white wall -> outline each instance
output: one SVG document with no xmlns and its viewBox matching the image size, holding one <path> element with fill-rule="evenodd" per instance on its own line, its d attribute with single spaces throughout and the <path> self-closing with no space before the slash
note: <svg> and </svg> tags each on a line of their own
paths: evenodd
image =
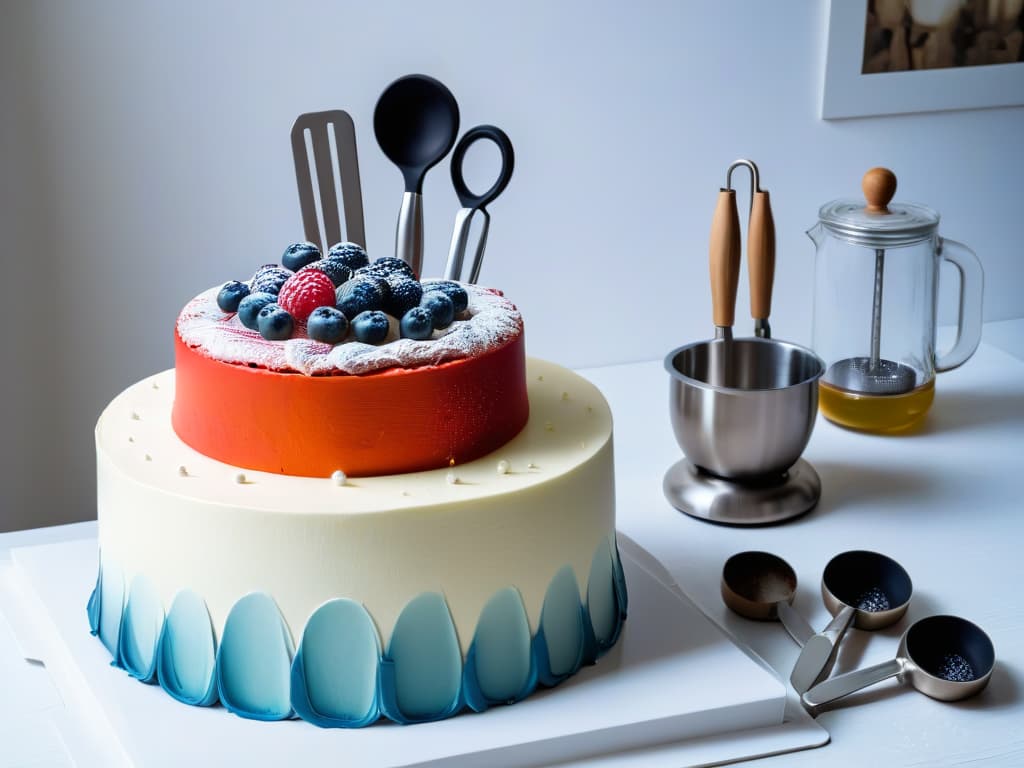
<svg viewBox="0 0 1024 768">
<path fill-rule="evenodd" d="M 94 514 L 92 425 L 105 402 L 133 380 L 172 365 L 172 324 L 183 302 L 207 286 L 246 276 L 302 235 L 287 134 L 300 112 L 342 107 L 356 119 L 371 256 L 389 253 L 401 191 L 400 175 L 381 155 L 372 135 L 372 110 L 380 90 L 396 76 L 422 70 L 448 83 L 460 102 L 465 127 L 488 121 L 505 127 L 517 149 L 517 175 L 493 208 L 492 232 L 481 282 L 501 287 L 519 304 L 528 322 L 529 352 L 573 367 L 658 358 L 673 346 L 710 334 L 705 248 L 711 210 L 727 164 L 741 154 L 758 160 L 774 204 L 780 251 L 773 324 L 778 336 L 809 342 L 812 245 L 803 235 L 823 201 L 858 194 L 862 171 L 875 164 L 890 165 L 900 176 L 899 198 L 927 203 L 942 212 L 944 233 L 974 245 L 987 269 L 986 319 L 1024 315 L 1020 236 L 1024 108 L 822 122 L 819 118 L 827 2 L 617 2 L 569 1 L 205 3 L 52 2 L 6 3 L 0 33 L 0 153 L 4 294 L 1 328 L 9 340 L 2 386 L 4 449 L 0 473 L 0 530 L 88 518 Z M 428 271 L 441 269 L 456 205 L 445 162 L 428 175 L 425 190 Z"/>
</svg>

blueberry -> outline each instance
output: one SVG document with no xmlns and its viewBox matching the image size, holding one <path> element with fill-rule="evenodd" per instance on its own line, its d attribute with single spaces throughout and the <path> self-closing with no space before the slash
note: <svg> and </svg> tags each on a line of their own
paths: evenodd
<svg viewBox="0 0 1024 768">
<path fill-rule="evenodd" d="M 362 312 L 379 310 L 383 307 L 384 295 L 379 285 L 373 280 L 362 277 L 356 277 L 340 286 L 336 292 L 337 307 L 350 321 Z"/>
<path fill-rule="evenodd" d="M 277 299 L 276 295 L 265 292 L 252 292 L 241 300 L 238 307 L 238 317 L 241 323 L 247 328 L 254 330 L 258 330 L 258 315 L 265 306 L 275 303 Z"/>
<path fill-rule="evenodd" d="M 453 321 L 455 313 L 453 301 L 444 293 L 437 290 L 433 290 L 423 294 L 420 304 L 420 306 L 429 310 L 433 318 L 433 325 L 434 329 L 442 329 L 448 327 Z"/>
<path fill-rule="evenodd" d="M 222 311 L 228 313 L 236 312 L 242 299 L 246 297 L 250 292 L 249 288 L 246 284 L 239 281 L 229 281 L 222 287 L 217 296 L 217 304 Z"/>
<path fill-rule="evenodd" d="M 259 268 L 253 277 L 250 282 L 250 289 L 252 293 L 261 292 L 270 293 L 276 295 L 286 280 L 292 275 L 292 271 L 274 264 L 268 264 Z"/>
<path fill-rule="evenodd" d="M 468 306 L 468 294 L 464 287 L 453 281 L 443 280 L 432 280 L 423 283 L 423 291 L 440 291 L 446 294 L 452 301 L 456 315 L 461 314 Z"/>
<path fill-rule="evenodd" d="M 321 271 L 329 277 L 336 288 L 351 279 L 352 275 L 352 270 L 340 261 L 333 259 L 321 259 L 310 264 L 302 269 Z"/>
<path fill-rule="evenodd" d="M 259 312 L 257 318 L 259 332 L 266 340 L 284 340 L 290 337 L 294 327 L 294 321 L 291 315 L 274 302 L 264 306 Z"/>
<path fill-rule="evenodd" d="M 401 275 L 415 279 L 415 274 L 409 264 L 400 258 L 394 257 L 383 257 L 374 261 L 362 269 L 365 271 L 386 278 L 396 275 Z"/>
<path fill-rule="evenodd" d="M 409 309 L 402 317 L 400 323 L 401 337 L 417 340 L 425 340 L 431 337 L 433 330 L 433 316 L 429 309 L 419 306 Z"/>
<path fill-rule="evenodd" d="M 345 336 L 348 330 L 349 323 L 345 315 L 334 307 L 323 306 L 313 310 L 307 321 L 307 335 L 311 339 L 333 345 L 339 343 Z"/>
<path fill-rule="evenodd" d="M 342 242 L 331 247 L 326 258 L 329 260 L 335 260 L 339 261 L 354 271 L 369 264 L 368 255 L 363 247 L 353 242 Z"/>
<path fill-rule="evenodd" d="M 351 322 L 351 328 L 357 341 L 369 344 L 378 344 L 386 338 L 390 329 L 390 323 L 386 314 L 380 311 L 364 311 L 357 315 Z"/>
<path fill-rule="evenodd" d="M 288 246 L 283 253 L 281 260 L 281 264 L 286 268 L 294 272 L 316 261 L 321 259 L 321 253 L 319 249 L 315 244 L 308 242 L 300 242 Z"/>
<path fill-rule="evenodd" d="M 384 311 L 397 318 L 401 318 L 411 309 L 419 305 L 422 295 L 422 289 L 418 281 L 410 277 L 399 275 L 393 275 L 387 278 L 387 283 L 390 289 L 390 296 L 385 299 Z"/>
</svg>

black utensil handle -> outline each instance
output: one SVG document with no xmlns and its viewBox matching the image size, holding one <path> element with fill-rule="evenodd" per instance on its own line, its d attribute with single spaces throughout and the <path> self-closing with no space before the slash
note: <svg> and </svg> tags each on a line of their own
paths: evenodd
<svg viewBox="0 0 1024 768">
<path fill-rule="evenodd" d="M 505 132 L 493 125 L 480 125 L 469 130 L 461 139 L 455 148 L 451 161 L 451 172 L 452 180 L 458 199 L 464 208 L 482 208 L 498 197 L 508 184 L 514 168 L 514 151 L 510 140 Z M 480 195 L 473 194 L 466 185 L 463 174 L 463 161 L 466 152 L 473 143 L 482 139 L 492 140 L 500 150 L 502 164 L 498 178 L 489 190 Z"/>
</svg>

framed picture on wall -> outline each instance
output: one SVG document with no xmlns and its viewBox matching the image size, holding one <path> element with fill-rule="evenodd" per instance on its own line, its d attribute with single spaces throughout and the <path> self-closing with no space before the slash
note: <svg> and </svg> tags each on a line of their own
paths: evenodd
<svg viewBox="0 0 1024 768">
<path fill-rule="evenodd" d="M 981 108 L 1024 104 L 1024 0 L 831 0 L 822 117 L 831 119 L 914 112 Z"/>
</svg>

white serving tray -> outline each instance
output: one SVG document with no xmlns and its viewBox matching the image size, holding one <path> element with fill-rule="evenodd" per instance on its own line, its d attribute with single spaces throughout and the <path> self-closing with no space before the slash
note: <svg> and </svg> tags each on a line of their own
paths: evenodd
<svg viewBox="0 0 1024 768">
<path fill-rule="evenodd" d="M 620 536 L 621 553 L 629 590 L 629 618 L 613 651 L 554 690 L 538 692 L 518 704 L 438 722 L 405 727 L 385 722 L 359 730 L 322 730 L 302 721 L 267 723 L 243 720 L 220 708 L 192 708 L 176 702 L 156 686 L 143 685 L 112 666 L 105 648 L 88 632 L 85 605 L 96 575 L 97 551 L 95 538 L 11 550 L 13 573 L 33 621 L 23 622 L 18 634 L 26 655 L 43 660 L 68 700 L 97 711 L 80 714 L 106 729 L 104 765 L 129 764 L 151 767 L 191 765 L 267 765 L 453 766 L 604 765 L 705 765 L 817 746 L 828 742 L 828 734 L 800 710 L 786 707 L 786 687 L 764 664 L 736 646 L 679 591 L 654 559 L 625 536 Z"/>
</svg>

